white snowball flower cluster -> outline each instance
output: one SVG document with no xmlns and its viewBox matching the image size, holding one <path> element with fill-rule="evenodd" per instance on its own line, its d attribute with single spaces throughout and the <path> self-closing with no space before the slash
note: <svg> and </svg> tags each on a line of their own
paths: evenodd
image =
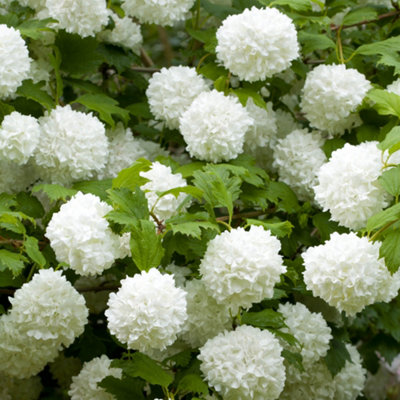
<svg viewBox="0 0 400 400">
<path fill-rule="evenodd" d="M 103 27 L 108 24 L 108 12 L 105 0 L 91 0 L 90 2 L 86 0 L 46 0 L 45 9 L 41 12 L 41 17 L 50 17 L 55 19 L 59 22 L 56 24 L 58 28 L 63 29 L 70 33 L 78 34 L 83 37 L 92 36 L 101 31 Z"/>
<path fill-rule="evenodd" d="M 333 152 L 329 161 L 322 166 L 318 173 L 318 183 L 314 188 L 316 201 L 322 206 L 324 211 L 330 210 L 333 220 L 346 227 L 356 230 L 363 228 L 370 217 L 380 211 L 388 205 L 389 197 L 378 181 L 381 171 L 382 164 L 381 159 L 381 152 L 376 146 L 377 142 L 366 142 L 355 146 L 346 143 L 344 147 Z"/>
<path fill-rule="evenodd" d="M 80 373 L 72 378 L 72 382 L 68 394 L 71 398 L 71 400 L 115 400 L 115 396 L 109 393 L 103 388 L 98 386 L 98 383 L 108 376 L 110 376 L 121 379 L 122 375 L 122 370 L 119 368 L 111 368 L 111 361 L 105 354 L 100 357 L 97 357 L 88 362 L 85 362 Z"/>
<path fill-rule="evenodd" d="M 158 0 L 122 0 L 122 9 L 130 16 L 135 17 L 142 23 L 152 23 L 164 26 L 173 26 L 176 22 L 183 21 L 186 17 L 186 15 L 194 3 L 194 0 L 164 0 L 161 2 Z"/>
<path fill-rule="evenodd" d="M 176 287 L 184 287 L 186 282 L 186 277 L 190 275 L 192 271 L 191 270 L 190 268 L 181 266 L 178 266 L 174 264 L 170 264 L 164 269 L 168 272 L 171 273 L 174 279 Z"/>
<path fill-rule="evenodd" d="M 223 92 L 213 91 L 201 93 L 192 103 L 180 119 L 180 130 L 187 145 L 187 149 L 192 157 L 216 163 L 223 161 L 228 161 L 237 157 L 243 150 L 245 135 L 253 123 L 253 119 L 248 114 L 245 108 L 240 104 L 236 98 L 224 96 Z"/>
<path fill-rule="evenodd" d="M 71 269 L 83 276 L 99 274 L 111 267 L 116 258 L 120 258 L 120 244 L 119 237 L 111 231 L 108 221 L 103 217 L 113 208 L 106 203 L 102 201 L 95 195 L 78 192 L 75 196 L 70 199 L 67 203 L 63 204 L 58 212 L 54 213 L 46 229 L 46 237 L 50 240 L 50 244 L 55 252 L 58 261 L 67 263 Z"/>
<path fill-rule="evenodd" d="M 141 32 L 140 25 L 133 22 L 131 18 L 127 17 L 120 18 L 116 13 L 112 13 L 112 18 L 115 24 L 114 28 L 112 30 L 108 29 L 101 32 L 99 35 L 100 38 L 105 41 L 117 45 L 121 45 L 131 50 L 137 54 L 141 53 L 140 52 L 140 47 L 142 43 L 143 39 Z"/>
<path fill-rule="evenodd" d="M 318 361 L 322 357 L 324 357 L 329 349 L 329 343 L 332 338 L 331 330 L 320 313 L 313 313 L 308 310 L 307 307 L 300 303 L 293 304 L 287 303 L 285 304 L 280 304 L 278 311 L 283 315 L 287 328 L 283 328 L 282 331 L 292 334 L 299 342 L 302 346 L 301 353 L 303 359 L 303 363 L 310 363 Z"/>
<path fill-rule="evenodd" d="M 386 90 L 389 92 L 399 95 L 400 95 L 400 78 L 399 78 L 387 86 Z"/>
<path fill-rule="evenodd" d="M 36 172 L 32 166 L 28 164 L 22 166 L 10 161 L 2 160 L 0 158 L 0 193 L 17 193 L 26 190 L 29 186 L 33 184 L 37 178 Z"/>
<path fill-rule="evenodd" d="M 358 117 L 352 114 L 362 102 L 366 94 L 371 88 L 370 82 L 360 73 L 356 70 L 352 68 L 348 69 L 342 64 L 338 65 L 320 65 L 307 74 L 302 96 L 301 108 L 312 127 L 325 131 L 332 135 L 338 135 L 343 134 L 346 129 L 350 129 L 357 121 Z"/>
<path fill-rule="evenodd" d="M 39 120 L 42 129 L 40 142 L 35 155 L 35 161 L 40 168 L 42 177 L 49 180 L 54 183 L 68 184 L 72 181 L 88 179 L 94 176 L 95 172 L 99 172 L 104 168 L 108 154 L 108 141 L 105 132 L 105 128 L 98 118 L 92 115 L 72 110 L 70 106 L 68 105 L 64 107 L 58 106 Z"/>
<path fill-rule="evenodd" d="M 222 333 L 207 342 L 200 350 L 198 358 L 201 362 L 200 368 L 210 385 L 226 399 L 244 400 L 251 399 L 277 400 L 283 389 L 285 380 L 285 369 L 281 355 L 282 347 L 272 333 L 266 330 L 262 330 L 250 326 L 242 325 L 234 331 Z"/>
<path fill-rule="evenodd" d="M 287 270 L 279 253 L 281 245 L 278 239 L 260 226 L 251 226 L 249 232 L 239 227 L 230 231 L 226 231 L 212 239 L 208 244 L 206 252 L 201 262 L 199 270 L 208 292 L 219 303 L 225 304 L 231 307 L 234 314 L 239 307 L 248 308 L 254 303 L 259 302 L 265 298 L 272 298 L 274 285 L 280 280 L 280 275 Z"/>
<path fill-rule="evenodd" d="M 135 349 L 145 352 L 152 349 L 162 350 L 175 341 L 187 318 L 186 307 L 186 293 L 183 289 L 175 287 L 172 275 L 162 275 L 157 269 L 153 268 L 147 272 L 143 271 L 133 277 L 128 277 L 121 281 L 121 287 L 117 293 L 111 293 L 108 303 L 108 308 L 105 312 L 108 322 L 108 327 L 111 333 L 116 336 L 118 340 L 127 345 L 129 349 Z"/>
<path fill-rule="evenodd" d="M 319 296 L 332 306 L 336 307 L 340 311 L 345 311 L 347 315 L 352 316 L 359 312 L 366 306 L 378 301 L 388 302 L 397 295 L 400 284 L 400 277 L 398 273 L 392 276 L 386 267 L 383 259 L 379 258 L 379 250 L 381 243 L 370 243 L 366 237 L 360 238 L 353 233 L 341 234 L 334 232 L 328 241 L 321 245 L 307 249 L 302 255 L 305 267 L 304 276 L 304 281 L 308 289 L 312 291 L 315 296 Z"/>
<path fill-rule="evenodd" d="M 232 327 L 231 319 L 229 313 L 229 308 L 224 304 L 218 304 L 215 299 L 208 294 L 203 282 L 195 279 L 186 283 L 185 290 L 187 293 L 187 310 L 188 318 L 184 326 L 180 337 L 193 348 L 199 347 L 205 344 L 206 341 L 224 330 L 230 330 Z"/>
<path fill-rule="evenodd" d="M 39 142 L 40 132 L 40 128 L 36 119 L 30 116 L 19 114 L 21 113 L 15 111 L 10 114 L 5 116 L 0 128 L 0 157 L 4 160 L 12 161 L 19 165 L 26 164 L 31 156 L 32 156 Z"/>
<path fill-rule="evenodd" d="M 280 180 L 290 186 L 301 201 L 311 201 L 315 198 L 313 188 L 317 183 L 317 174 L 322 165 L 326 162 L 326 156 L 322 149 L 324 140 L 318 132 L 309 132 L 306 129 L 302 130 L 296 130 L 292 132 L 284 138 L 277 141 L 274 152 L 274 157 L 273 166 L 278 171 Z"/>
<path fill-rule="evenodd" d="M 19 379 L 0 374 L 0 400 L 38 400 L 43 387 L 41 383 L 40 377 L 37 376 L 26 379 Z"/>
<path fill-rule="evenodd" d="M 23 40 L 19 31 L 11 27 L 8 27 L 4 24 L 0 24 L 0 98 L 6 98 L 14 94 L 24 79 L 27 79 L 29 74 L 31 60 L 29 56 L 28 50 L 24 40 Z"/>
<path fill-rule="evenodd" d="M 224 20 L 216 35 L 218 44 L 216 48 L 217 58 L 224 66 L 241 79 L 252 82 L 265 79 L 288 68 L 293 60 L 299 56 L 299 48 L 295 26 L 290 18 L 275 8 L 260 9 L 253 7 L 249 9 L 245 9 L 243 13 L 229 16 Z"/>
<path fill-rule="evenodd" d="M 165 122 L 170 129 L 177 129 L 179 126 L 179 119 L 191 104 L 196 97 L 201 93 L 209 90 L 208 86 L 202 77 L 196 73 L 194 68 L 183 66 L 176 66 L 168 68 L 162 68 L 160 72 L 155 73 L 150 79 L 146 93 L 151 111 L 156 118 Z"/>
<path fill-rule="evenodd" d="M 186 180 L 182 178 L 182 174 L 173 174 L 171 168 L 158 162 L 153 162 L 150 170 L 145 172 L 141 172 L 140 176 L 150 180 L 140 187 L 143 190 L 148 201 L 148 205 L 150 210 L 154 207 L 154 212 L 158 219 L 162 220 L 166 220 L 173 216 L 176 213 L 179 206 L 187 196 L 185 193 L 180 193 L 177 198 L 171 193 L 160 198 L 157 192 L 163 192 L 174 188 L 187 186 Z"/>
</svg>

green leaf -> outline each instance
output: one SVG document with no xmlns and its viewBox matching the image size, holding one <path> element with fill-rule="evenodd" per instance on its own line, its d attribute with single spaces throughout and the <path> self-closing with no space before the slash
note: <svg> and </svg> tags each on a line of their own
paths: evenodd
<svg viewBox="0 0 400 400">
<path fill-rule="evenodd" d="M 135 62 L 135 55 L 130 52 L 126 52 L 125 50 L 118 46 L 104 43 L 101 43 L 97 49 L 97 52 L 102 55 L 103 61 L 109 65 L 115 67 L 120 74 L 124 72 L 129 69 L 131 65 Z"/>
<path fill-rule="evenodd" d="M 216 4 L 209 2 L 211 1 L 205 0 L 201 0 L 200 4 L 207 12 L 216 17 L 222 20 L 226 19 L 229 15 L 238 14 L 239 12 L 240 11 L 236 9 L 226 5 Z"/>
<path fill-rule="evenodd" d="M 143 271 L 147 271 L 154 267 L 158 267 L 164 254 L 164 250 L 162 246 L 161 237 L 157 235 L 154 223 L 148 220 L 140 220 L 139 225 L 132 227 L 131 234 L 130 246 L 132 254 L 132 258 L 139 270 Z"/>
<path fill-rule="evenodd" d="M 19 20 L 17 15 L 13 13 L 7 13 L 9 14 L 1 15 L 0 16 L 0 24 L 4 24 L 8 26 L 9 27 L 17 27 L 19 23 Z"/>
<path fill-rule="evenodd" d="M 378 179 L 383 188 L 390 194 L 397 197 L 400 195 L 400 166 L 398 166 L 385 171 L 384 171 L 380 178 Z"/>
<path fill-rule="evenodd" d="M 321 238 L 323 242 L 329 239 L 331 234 L 334 232 L 344 233 L 347 232 L 346 228 L 341 227 L 337 222 L 330 220 L 331 216 L 329 212 L 320 212 L 322 213 L 315 214 L 312 218 L 313 225 L 317 228 Z"/>
<path fill-rule="evenodd" d="M 17 28 L 20 32 L 22 36 L 25 36 L 36 40 L 41 38 L 44 31 L 52 31 L 52 29 L 48 27 L 48 24 L 57 22 L 57 20 L 51 18 L 47 18 L 42 20 L 35 20 L 35 19 L 23 21 Z"/>
<path fill-rule="evenodd" d="M 175 198 L 178 198 L 179 194 L 184 193 L 188 194 L 195 198 L 199 200 L 203 197 L 203 191 L 197 187 L 196 187 L 188 185 L 187 186 L 174 188 L 160 193 L 159 196 L 160 198 L 165 196 L 171 194 L 175 196 Z"/>
<path fill-rule="evenodd" d="M 3 212 L 0 216 L 0 228 L 5 229 L 18 234 L 24 234 L 26 231 L 25 227 L 18 217 L 15 214 L 17 213 L 7 212 Z"/>
<path fill-rule="evenodd" d="M 108 196 L 111 201 L 114 208 L 117 212 L 121 211 L 132 218 L 135 221 L 142 219 L 146 220 L 150 218 L 149 217 L 148 202 L 143 191 L 138 187 L 136 187 L 134 192 L 127 188 L 121 187 L 123 188 L 112 189 L 108 190 Z"/>
<path fill-rule="evenodd" d="M 366 96 L 375 103 L 374 107 L 380 115 L 393 115 L 400 118 L 400 96 L 394 93 L 389 92 L 385 90 L 377 89 L 372 89 Z"/>
<path fill-rule="evenodd" d="M 283 6 L 287 6 L 292 9 L 296 11 L 310 11 L 311 9 L 311 1 L 309 0 L 272 0 L 274 1 L 266 0 L 260 0 L 260 3 L 265 5 L 272 6 L 280 5 Z"/>
<path fill-rule="evenodd" d="M 400 266 L 400 230 L 393 230 L 386 235 L 384 239 L 380 248 L 380 256 L 384 257 L 386 266 L 391 273 L 396 273 Z"/>
<path fill-rule="evenodd" d="M 134 378 L 138 377 L 143 379 L 153 385 L 159 385 L 166 388 L 171 384 L 173 380 L 173 376 L 170 372 L 163 369 L 157 362 L 153 360 L 149 357 L 139 352 L 135 352 L 132 356 L 131 360 L 114 360 L 111 365 L 116 368 L 121 368 L 126 375 Z"/>
<path fill-rule="evenodd" d="M 4 271 L 0 271 L 0 287 L 14 287 L 18 288 L 21 287 L 24 282 L 25 278 L 21 275 L 15 277 L 11 271 L 11 270 L 7 269 Z"/>
<path fill-rule="evenodd" d="M 35 83 L 30 79 L 23 81 L 22 85 L 17 88 L 17 94 L 26 98 L 34 101 L 40 104 L 48 110 L 52 109 L 54 105 L 54 101 L 50 95 L 46 92 L 40 89 L 46 84 L 42 82 Z"/>
<path fill-rule="evenodd" d="M 389 223 L 400 219 L 400 202 L 376 214 L 368 219 L 367 223 L 366 228 L 368 232 L 378 229 Z"/>
<path fill-rule="evenodd" d="M 121 380 L 112 376 L 108 376 L 98 383 L 98 386 L 104 388 L 107 392 L 112 394 L 116 400 L 145 400 L 143 393 L 144 382 L 138 379 L 133 378 L 129 376 L 123 376 Z"/>
<path fill-rule="evenodd" d="M 332 153 L 336 150 L 342 148 L 346 143 L 346 141 L 341 138 L 334 138 L 326 141 L 323 146 L 322 149 L 328 159 L 330 158 Z"/>
<path fill-rule="evenodd" d="M 219 232 L 219 228 L 218 225 L 208 221 L 198 221 L 196 222 L 185 222 L 177 224 L 171 224 L 167 223 L 167 228 L 170 228 L 174 234 L 181 233 L 181 234 L 191 236 L 196 238 L 201 239 L 201 229 L 211 229 Z"/>
<path fill-rule="evenodd" d="M 223 76 L 228 76 L 228 72 L 229 73 L 226 69 L 221 66 L 217 65 L 214 63 L 208 63 L 204 65 L 198 70 L 199 74 L 200 74 L 209 79 L 213 81 L 215 81 L 218 77 Z"/>
<path fill-rule="evenodd" d="M 269 201 L 278 205 L 280 208 L 289 213 L 293 213 L 298 211 L 300 207 L 296 196 L 292 189 L 289 186 L 282 182 L 271 181 L 268 185 L 266 194 Z"/>
<path fill-rule="evenodd" d="M 345 25 L 349 25 L 356 24 L 362 21 L 375 19 L 378 15 L 378 11 L 374 8 L 370 7 L 364 7 L 353 10 L 352 10 L 347 14 L 344 16 L 342 24 Z"/>
<path fill-rule="evenodd" d="M 278 237 L 281 237 L 290 236 L 294 226 L 288 221 L 277 221 L 273 219 L 271 220 L 248 219 L 246 219 L 247 224 L 249 224 L 258 226 L 262 226 L 267 230 L 271 231 L 272 234 Z"/>
<path fill-rule="evenodd" d="M 39 248 L 39 241 L 35 237 L 27 236 L 24 243 L 24 248 L 27 255 L 41 268 L 45 267 L 46 261 L 46 260 Z"/>
<path fill-rule="evenodd" d="M 61 75 L 60 71 L 61 65 L 62 60 L 60 51 L 57 46 L 53 45 L 52 48 L 53 52 L 49 54 L 48 58 L 51 65 L 53 67 L 56 80 L 56 102 L 58 102 L 61 97 L 63 93 L 64 84 Z"/>
<path fill-rule="evenodd" d="M 376 146 L 381 150 L 388 150 L 390 155 L 400 149 L 400 127 L 396 126 L 388 132 L 384 140 Z M 399 99 L 400 101 L 400 97 L 399 95 Z"/>
<path fill-rule="evenodd" d="M 43 207 L 40 201 L 36 197 L 24 192 L 19 192 L 16 197 L 18 204 L 18 210 L 23 213 L 33 218 L 37 218 L 38 219 L 43 217 L 45 212 Z"/>
<path fill-rule="evenodd" d="M 267 109 L 267 106 L 262 96 L 257 91 L 250 88 L 238 88 L 236 89 L 231 89 L 230 92 L 236 95 L 238 98 L 241 104 L 245 107 L 249 98 L 252 98 L 255 105 L 261 108 L 266 109 Z"/>
<path fill-rule="evenodd" d="M 24 268 L 24 262 L 28 262 L 27 258 L 20 254 L 14 253 L 7 250 L 2 249 L 0 252 L 0 271 L 9 270 L 11 271 L 14 277 L 19 276 Z"/>
<path fill-rule="evenodd" d="M 281 328 L 285 325 L 283 316 L 279 313 L 271 309 L 265 309 L 259 312 L 245 312 L 242 316 L 241 321 L 243 324 L 250 325 L 261 328 L 277 328 L 275 329 Z"/>
<path fill-rule="evenodd" d="M 150 110 L 148 103 L 143 102 L 141 103 L 135 103 L 130 105 L 124 108 L 127 110 L 133 115 L 137 117 L 148 119 L 154 118 Z"/>
<path fill-rule="evenodd" d="M 1 124 L 5 116 L 12 113 L 15 109 L 14 107 L 6 103 L 0 101 L 0 124 Z"/>
<path fill-rule="evenodd" d="M 313 52 L 316 50 L 323 50 L 331 48 L 335 49 L 336 47 L 335 42 L 327 36 L 323 34 L 310 33 L 306 31 L 299 31 L 298 36 L 300 42 L 302 46 L 303 54 L 308 54 Z"/>
<path fill-rule="evenodd" d="M 325 356 L 324 360 L 329 370 L 333 376 L 337 375 L 345 365 L 346 361 L 350 361 L 351 363 L 351 358 L 349 353 L 344 343 L 334 338 L 332 338 L 330 342 L 330 347 L 326 356 Z"/>
<path fill-rule="evenodd" d="M 117 177 L 113 179 L 112 186 L 114 188 L 119 188 L 124 187 L 134 191 L 137 186 L 141 186 L 149 180 L 140 176 L 140 172 L 148 171 L 152 164 L 152 162 L 143 158 L 140 158 L 134 162 L 131 166 L 125 169 L 121 170 Z"/>
<path fill-rule="evenodd" d="M 216 29 L 215 28 L 211 28 L 206 30 L 196 30 L 189 27 L 186 28 L 186 29 L 190 36 L 191 36 L 195 39 L 205 44 L 205 49 L 206 51 L 211 53 L 215 53 L 215 49 L 217 45 L 216 33 Z"/>
<path fill-rule="evenodd" d="M 295 366 L 299 371 L 303 372 L 304 370 L 304 368 L 302 362 L 302 357 L 300 353 L 296 353 L 288 350 L 287 349 L 283 349 L 282 351 L 282 355 L 288 363 L 289 363 Z"/>
<path fill-rule="evenodd" d="M 176 366 L 181 367 L 187 367 L 189 364 L 191 360 L 191 356 L 192 352 L 191 350 L 183 350 L 183 351 L 176 354 L 164 360 L 163 363 L 165 363 L 169 361 L 173 362 Z"/>
<path fill-rule="evenodd" d="M 108 197 L 107 191 L 111 188 L 112 184 L 111 178 L 106 180 L 94 181 L 86 181 L 78 182 L 74 183 L 72 188 L 78 191 L 85 193 L 90 193 L 95 195 L 99 197 L 102 201 L 107 201 Z"/>
<path fill-rule="evenodd" d="M 32 189 L 32 192 L 35 193 L 41 191 L 46 194 L 49 199 L 53 202 L 57 201 L 58 200 L 62 200 L 66 201 L 67 199 L 68 198 L 74 196 L 77 192 L 77 190 L 73 189 L 66 188 L 60 185 L 56 184 L 37 184 L 39 185 L 35 185 Z"/>
<path fill-rule="evenodd" d="M 202 379 L 199 375 L 195 374 L 187 374 L 182 377 L 179 381 L 177 387 L 177 393 L 184 395 L 190 393 L 197 393 L 206 396 L 209 394 L 208 386 Z"/>
</svg>

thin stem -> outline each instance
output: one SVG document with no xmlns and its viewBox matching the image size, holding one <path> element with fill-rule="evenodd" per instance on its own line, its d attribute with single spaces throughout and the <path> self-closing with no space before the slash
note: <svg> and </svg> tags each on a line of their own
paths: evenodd
<svg viewBox="0 0 400 400">
<path fill-rule="evenodd" d="M 164 27 L 158 26 L 158 29 L 160 40 L 163 46 L 164 54 L 167 65 L 170 66 L 172 62 L 174 55 L 172 47 L 169 40 L 167 31 Z"/>
<path fill-rule="evenodd" d="M 153 61 L 144 48 L 141 48 L 140 50 L 140 54 L 143 64 L 147 67 L 153 67 L 154 63 Z"/>
<path fill-rule="evenodd" d="M 370 241 L 375 241 L 379 236 L 382 233 L 391 226 L 395 223 L 399 221 L 397 220 L 390 222 L 377 231 L 369 240 Z"/>
<path fill-rule="evenodd" d="M 31 279 L 36 269 L 36 264 L 33 264 L 26 280 L 26 282 L 29 282 Z"/>
<path fill-rule="evenodd" d="M 263 211 L 256 211 L 241 213 L 235 214 L 232 216 L 232 220 L 238 219 L 242 219 L 255 217 L 271 213 L 272 212 L 276 209 L 274 208 L 272 209 L 271 209 Z M 216 218 L 217 222 L 220 221 L 229 221 L 229 217 L 228 215 L 226 216 L 221 216 Z"/>
<path fill-rule="evenodd" d="M 218 223 L 225 226 L 230 232 L 232 228 L 231 228 L 230 224 L 227 223 L 221 220 L 217 220 L 217 224 Z"/>
<path fill-rule="evenodd" d="M 196 67 L 196 72 L 199 72 L 199 69 L 202 64 L 205 60 L 205 59 L 211 55 L 211 53 L 208 53 L 204 55 L 199 61 Z"/>
<path fill-rule="evenodd" d="M 133 71 L 147 73 L 155 73 L 160 71 L 160 69 L 158 68 L 141 67 L 137 66 L 132 66 L 131 68 Z"/>
<path fill-rule="evenodd" d="M 341 26 L 337 31 L 337 57 L 340 63 L 343 64 L 345 63 L 345 59 L 344 59 L 342 43 L 341 38 Z"/>
</svg>

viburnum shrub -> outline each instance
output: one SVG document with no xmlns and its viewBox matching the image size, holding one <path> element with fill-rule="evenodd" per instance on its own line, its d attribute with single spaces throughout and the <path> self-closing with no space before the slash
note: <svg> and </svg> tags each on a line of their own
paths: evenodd
<svg viewBox="0 0 400 400">
<path fill-rule="evenodd" d="M 0 0 L 0 400 L 357 400 L 391 400 L 400 398 L 400 42 L 400 4 L 394 0 Z"/>
</svg>

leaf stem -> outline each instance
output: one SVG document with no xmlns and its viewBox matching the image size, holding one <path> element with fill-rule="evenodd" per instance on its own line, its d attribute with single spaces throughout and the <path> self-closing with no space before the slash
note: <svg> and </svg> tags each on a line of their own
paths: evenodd
<svg viewBox="0 0 400 400">
<path fill-rule="evenodd" d="M 395 223 L 399 221 L 398 220 L 394 220 L 385 225 L 376 232 L 369 240 L 370 241 L 375 241 L 382 232 L 383 232 Z"/>
</svg>

